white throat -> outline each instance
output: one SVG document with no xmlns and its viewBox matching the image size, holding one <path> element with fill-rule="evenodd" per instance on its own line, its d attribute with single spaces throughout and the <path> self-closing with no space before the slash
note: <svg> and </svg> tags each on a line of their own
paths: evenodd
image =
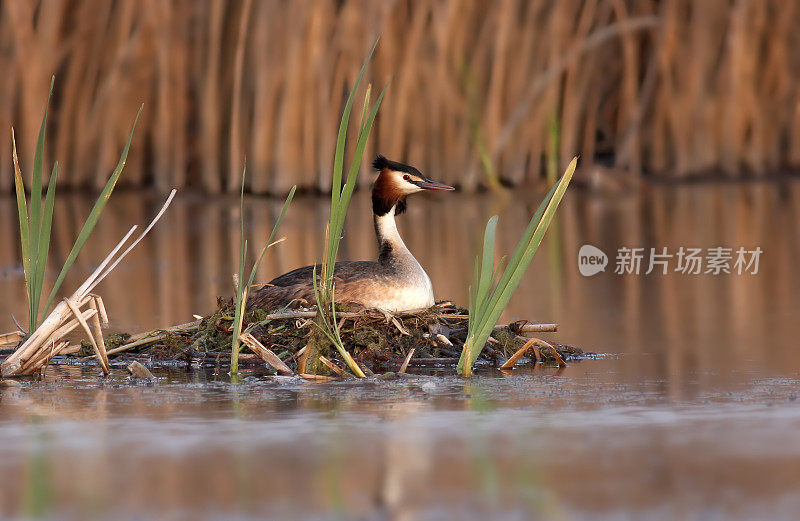
<svg viewBox="0 0 800 521">
<path fill-rule="evenodd" d="M 374 219 L 379 248 L 385 243 L 389 243 L 394 251 L 401 250 L 408 251 L 400 235 L 396 225 L 395 214 L 395 207 L 393 207 L 385 214 L 380 216 L 376 215 Z"/>
<path fill-rule="evenodd" d="M 379 249 L 379 263 L 385 266 L 392 273 L 395 285 L 391 290 L 391 298 L 387 301 L 374 303 L 375 307 L 387 309 L 413 309 L 429 307 L 434 304 L 433 286 L 427 274 L 405 245 L 397 229 L 395 218 L 395 206 L 383 216 L 375 215 L 374 219 Z"/>
</svg>

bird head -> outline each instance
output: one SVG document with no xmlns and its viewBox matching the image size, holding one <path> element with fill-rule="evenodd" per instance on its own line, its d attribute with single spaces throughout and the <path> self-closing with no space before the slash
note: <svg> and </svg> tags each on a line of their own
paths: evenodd
<svg viewBox="0 0 800 521">
<path fill-rule="evenodd" d="M 379 173 L 373 188 L 372 196 L 374 213 L 382 216 L 394 207 L 396 215 L 402 213 L 406 206 L 405 200 L 408 195 L 427 190 L 436 191 L 451 191 L 455 189 L 451 186 L 436 182 L 426 177 L 419 170 L 409 165 L 389 160 L 379 154 L 371 164 Z"/>
</svg>

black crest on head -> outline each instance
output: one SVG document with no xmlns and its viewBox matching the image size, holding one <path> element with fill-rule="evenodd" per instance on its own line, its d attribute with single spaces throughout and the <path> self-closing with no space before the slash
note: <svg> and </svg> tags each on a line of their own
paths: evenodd
<svg viewBox="0 0 800 521">
<path fill-rule="evenodd" d="M 416 175 L 421 177 L 425 177 L 417 169 L 409 165 L 389 160 L 381 155 L 377 155 L 372 164 L 373 168 L 379 171 L 386 169 L 393 171 L 404 172 Z"/>
</svg>

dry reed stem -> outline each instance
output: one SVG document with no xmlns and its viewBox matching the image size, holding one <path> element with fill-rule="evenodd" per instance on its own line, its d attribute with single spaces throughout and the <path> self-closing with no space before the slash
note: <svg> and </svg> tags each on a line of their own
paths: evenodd
<svg viewBox="0 0 800 521">
<path fill-rule="evenodd" d="M 409 351 L 398 371 L 400 373 L 405 373 L 412 358 L 415 353 L 416 349 L 417 348 L 413 348 L 409 350 Z"/>
<path fill-rule="evenodd" d="M 538 340 L 534 338 L 529 340 L 500 366 L 500 369 L 512 369 L 514 366 L 524 355 L 530 348 L 535 347 L 535 345 Z"/>
<path fill-rule="evenodd" d="M 453 347 L 453 344 L 448 337 L 441 333 L 436 333 L 435 338 L 440 342 L 450 347 Z"/>
<path fill-rule="evenodd" d="M 201 323 L 200 319 L 195 321 L 186 323 L 166 328 L 134 335 L 129 338 L 127 343 L 111 349 L 107 351 L 108 356 L 129 350 L 133 348 L 161 341 L 167 338 L 167 333 L 174 332 L 182 332 L 196 330 Z"/>
<path fill-rule="evenodd" d="M 298 371 L 301 375 L 306 373 L 308 362 L 309 354 L 311 350 L 307 344 L 304 348 L 303 348 L 296 354 L 298 362 Z"/>
<path fill-rule="evenodd" d="M 8 346 L 15 345 L 24 337 L 24 333 L 21 331 L 14 331 L 12 332 L 0 334 L 0 346 Z"/>
<path fill-rule="evenodd" d="M 133 348 L 157 342 L 166 339 L 166 334 L 159 334 L 157 335 L 151 336 L 144 338 L 131 342 L 125 344 L 111 349 L 107 351 L 107 355 L 113 355 L 122 352 L 126 351 Z"/>
<path fill-rule="evenodd" d="M 305 380 L 320 383 L 330 382 L 336 380 L 336 378 L 330 376 L 313 374 L 305 373 L 300 373 L 296 375 Z"/>
<path fill-rule="evenodd" d="M 385 104 L 366 154 L 378 152 L 405 159 L 441 181 L 467 189 L 489 184 L 478 156 L 483 143 L 490 163 L 500 176 L 516 183 L 539 180 L 548 151 L 550 122 L 556 121 L 561 158 L 581 151 L 588 163 L 597 155 L 618 155 L 615 166 L 669 177 L 686 176 L 720 168 L 731 175 L 747 171 L 757 174 L 800 167 L 800 80 L 795 73 L 800 48 L 795 44 L 797 1 L 709 2 L 641 0 L 564 0 L 476 2 L 397 2 L 373 4 L 367 0 L 300 2 L 208 0 L 205 10 L 190 2 L 151 2 L 91 0 L 43 2 L 5 1 L 0 23 L 0 67 L 7 73 L 0 87 L 0 128 L 17 123 L 22 150 L 33 150 L 49 76 L 60 70 L 48 130 L 56 141 L 51 152 L 65 166 L 58 182 L 67 187 L 97 186 L 139 102 L 148 103 L 140 129 L 148 146 L 130 151 L 125 184 L 165 187 L 193 185 L 214 194 L 235 185 L 242 156 L 248 158 L 251 191 L 278 194 L 295 183 L 306 189 L 330 187 L 330 158 L 343 101 L 369 44 L 379 32 L 383 37 L 364 82 L 382 85 L 394 73 L 394 93 Z M 0 140 L 0 171 L 10 170 L 9 144 Z M 0 190 L 10 188 L 9 178 L 0 175 Z M 372 180 L 365 166 L 360 185 Z"/>
<path fill-rule="evenodd" d="M 133 361 L 127 368 L 128 372 L 134 377 L 144 379 L 155 379 L 155 377 L 149 369 L 138 361 Z"/>
<path fill-rule="evenodd" d="M 350 375 L 343 369 L 325 357 L 320 355 L 319 360 L 321 362 L 339 376 L 343 378 Z"/>
<path fill-rule="evenodd" d="M 182 331 L 189 331 L 196 330 L 200 325 L 202 321 L 199 320 L 189 322 L 180 324 L 142 333 L 136 335 L 132 335 L 128 340 L 130 342 L 134 342 L 146 338 L 155 333 L 162 333 Z"/>
<path fill-rule="evenodd" d="M 94 324 L 91 328 L 87 321 L 83 318 L 82 314 L 75 303 L 70 299 L 64 299 L 73 316 L 77 319 L 79 323 L 83 328 L 89 339 L 100 363 L 102 371 L 105 375 L 109 374 L 109 365 L 102 334 L 99 330 L 99 320 L 95 329 Z M 91 310 L 94 311 L 91 318 L 96 320 L 98 313 L 96 306 Z M 93 299 L 89 299 L 90 306 Z"/>
<path fill-rule="evenodd" d="M 277 371 L 280 375 L 293 375 L 294 373 L 274 352 L 267 348 L 257 339 L 251 333 L 240 335 L 240 340 L 245 344 L 256 354 Z"/>
<path fill-rule="evenodd" d="M 54 353 L 51 347 L 62 340 L 63 336 L 70 332 L 79 325 L 84 327 L 95 349 L 104 373 L 108 374 L 108 362 L 100 327 L 100 314 L 107 322 L 107 314 L 100 298 L 90 293 L 148 233 L 167 209 L 175 194 L 173 190 L 157 214 L 141 234 L 123 251 L 119 253 L 123 246 L 128 242 L 137 227 L 132 227 L 94 271 L 72 295 L 58 303 L 50 314 L 19 348 L 0 364 L 0 374 L 4 377 L 31 373 L 45 366 Z M 91 308 L 82 312 L 80 308 L 88 304 Z M 90 328 L 87 321 L 92 318 L 94 327 Z"/>
<path fill-rule="evenodd" d="M 558 352 L 556 348 L 549 343 L 543 340 L 539 339 L 534 339 L 537 344 L 541 344 L 550 349 L 560 368 L 561 367 L 566 367 L 567 365 L 563 359 Z M 540 351 L 539 354 L 539 359 L 541 358 Z"/>
</svg>

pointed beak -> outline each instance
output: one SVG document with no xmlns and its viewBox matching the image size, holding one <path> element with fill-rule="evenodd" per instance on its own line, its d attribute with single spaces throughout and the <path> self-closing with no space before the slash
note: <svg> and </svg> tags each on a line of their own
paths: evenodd
<svg viewBox="0 0 800 521">
<path fill-rule="evenodd" d="M 454 190 L 454 187 L 433 181 L 427 179 L 423 181 L 418 183 L 418 186 L 423 189 L 428 190 L 450 191 Z"/>
</svg>

